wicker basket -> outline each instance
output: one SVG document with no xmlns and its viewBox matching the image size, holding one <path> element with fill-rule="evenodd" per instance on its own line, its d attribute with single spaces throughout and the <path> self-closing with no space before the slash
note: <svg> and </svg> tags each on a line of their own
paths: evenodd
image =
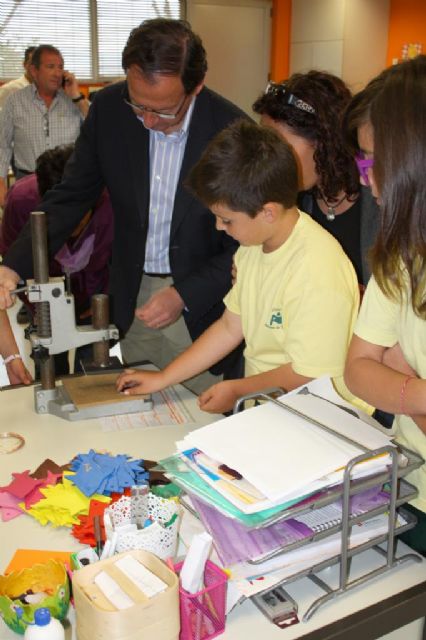
<svg viewBox="0 0 426 640">
<path fill-rule="evenodd" d="M 84 567 L 73 574 L 73 590 L 76 614 L 76 630 L 78 640 L 154 640 L 178 640 L 180 628 L 179 613 L 179 578 L 164 563 L 151 553 L 140 550 L 133 550 Z M 169 586 L 165 591 L 149 599 L 113 565 L 118 559 L 128 555 L 134 557 Z M 117 610 L 105 598 L 94 582 L 94 578 L 101 571 L 109 573 L 120 586 L 135 602 L 134 606 L 123 610 Z M 95 600 L 101 604 L 103 608 L 95 604 Z"/>
</svg>

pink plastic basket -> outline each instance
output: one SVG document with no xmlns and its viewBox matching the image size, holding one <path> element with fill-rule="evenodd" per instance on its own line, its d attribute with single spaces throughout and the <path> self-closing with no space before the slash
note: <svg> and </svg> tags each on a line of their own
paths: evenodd
<svg viewBox="0 0 426 640">
<path fill-rule="evenodd" d="M 204 589 L 192 595 L 179 586 L 181 630 L 179 640 L 208 640 L 223 633 L 225 626 L 225 615 L 227 575 L 213 563 L 208 560 L 205 567 L 204 576 Z M 179 563 L 174 567 L 178 574 L 183 563 Z"/>
</svg>

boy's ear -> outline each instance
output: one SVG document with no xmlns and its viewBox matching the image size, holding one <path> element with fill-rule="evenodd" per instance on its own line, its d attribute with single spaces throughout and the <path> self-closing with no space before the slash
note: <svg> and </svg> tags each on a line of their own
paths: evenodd
<svg viewBox="0 0 426 640">
<path fill-rule="evenodd" d="M 262 214 L 266 222 L 270 223 L 274 223 L 276 220 L 279 214 L 279 207 L 278 203 L 270 202 L 265 204 L 262 208 Z"/>
</svg>

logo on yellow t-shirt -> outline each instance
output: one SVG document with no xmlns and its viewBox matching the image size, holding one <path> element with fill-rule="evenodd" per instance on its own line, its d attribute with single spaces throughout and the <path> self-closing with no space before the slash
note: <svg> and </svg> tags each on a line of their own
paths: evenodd
<svg viewBox="0 0 426 640">
<path fill-rule="evenodd" d="M 266 323 L 265 324 L 266 327 L 273 329 L 281 329 L 283 325 L 283 321 L 282 314 L 280 309 L 273 309 Z"/>
</svg>

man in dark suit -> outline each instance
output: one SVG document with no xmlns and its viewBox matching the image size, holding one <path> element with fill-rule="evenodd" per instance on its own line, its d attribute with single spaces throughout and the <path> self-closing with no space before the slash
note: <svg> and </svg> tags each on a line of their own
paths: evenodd
<svg viewBox="0 0 426 640">
<path fill-rule="evenodd" d="M 193 33 L 188 23 L 179 20 L 155 19 L 147 21 L 131 32 L 122 57 L 127 81 L 109 86 L 97 94 L 78 138 L 75 151 L 66 169 L 63 182 L 45 196 L 39 209 L 48 213 L 49 251 L 56 252 L 86 212 L 99 197 L 104 187 L 108 188 L 115 215 L 115 229 L 110 280 L 113 320 L 127 337 L 123 343 L 123 353 L 128 363 L 145 357 L 162 366 L 205 330 L 223 311 L 222 299 L 231 285 L 231 260 L 237 245 L 225 234 L 216 230 L 213 215 L 184 188 L 185 177 L 215 134 L 239 117 L 246 117 L 237 107 L 203 86 L 207 66 L 205 52 L 199 37 Z M 11 305 L 10 291 L 15 287 L 19 275 L 26 279 L 31 273 L 31 253 L 29 247 L 29 230 L 25 229 L 8 253 L 0 270 L 0 308 Z M 210 379 L 196 389 L 211 383 Z"/>
</svg>

